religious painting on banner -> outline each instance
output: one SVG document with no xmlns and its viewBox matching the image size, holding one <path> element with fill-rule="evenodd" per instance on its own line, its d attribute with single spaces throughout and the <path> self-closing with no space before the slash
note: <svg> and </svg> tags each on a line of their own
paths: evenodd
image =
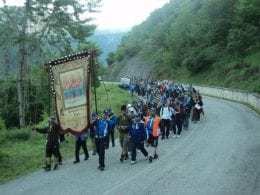
<svg viewBox="0 0 260 195">
<path fill-rule="evenodd" d="M 53 61 L 48 64 L 49 68 L 50 76 L 52 80 L 52 89 L 54 94 L 56 106 L 56 113 L 59 123 L 63 131 L 69 131 L 74 134 L 78 134 L 87 129 L 89 124 L 90 118 L 89 114 L 90 112 L 90 70 L 90 53 L 85 52 L 77 55 L 68 57 Z"/>
<path fill-rule="evenodd" d="M 72 70 L 68 72 L 62 73 L 58 76 L 60 76 L 61 89 L 62 93 L 61 93 L 64 106 L 65 109 L 67 109 L 83 105 L 87 104 L 86 103 L 86 93 L 85 76 L 83 67 L 78 69 Z"/>
</svg>

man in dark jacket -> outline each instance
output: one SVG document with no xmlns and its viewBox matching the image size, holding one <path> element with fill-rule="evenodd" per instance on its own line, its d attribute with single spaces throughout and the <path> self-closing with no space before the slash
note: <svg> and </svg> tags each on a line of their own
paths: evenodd
<svg viewBox="0 0 260 195">
<path fill-rule="evenodd" d="M 123 162 L 123 160 L 127 160 L 128 158 L 128 143 L 129 131 L 131 119 L 130 118 L 127 114 L 126 111 L 126 105 L 122 105 L 121 108 L 121 114 L 118 116 L 117 127 L 119 131 L 119 139 L 120 145 L 122 149 L 121 153 L 120 162 Z"/>
<path fill-rule="evenodd" d="M 149 158 L 148 153 L 144 147 L 144 140 L 148 139 L 147 138 L 147 135 L 144 122 L 141 119 L 141 113 L 137 113 L 135 116 L 135 119 L 131 121 L 130 125 L 130 129 L 129 134 L 131 141 L 131 165 L 136 163 L 136 155 L 137 155 L 136 151 L 137 149 L 141 150 L 142 154 L 148 159 L 149 159 L 149 162 L 152 162 L 152 157 L 150 156 Z"/>
<path fill-rule="evenodd" d="M 109 111 L 108 112 L 109 120 L 113 121 L 112 122 L 110 126 L 109 124 L 108 133 L 108 137 L 106 149 L 110 148 L 109 147 L 110 139 L 111 136 L 112 147 L 116 146 L 115 145 L 115 139 L 114 137 L 115 127 L 117 123 L 117 118 L 114 114 L 111 108 L 109 108 L 105 110 Z"/>
<path fill-rule="evenodd" d="M 50 171 L 51 169 L 51 159 L 52 153 L 55 157 L 55 164 L 53 170 L 57 170 L 58 168 L 58 162 L 60 154 L 59 149 L 59 133 L 60 127 L 56 121 L 54 117 L 50 117 L 48 121 L 49 122 L 47 126 L 44 128 L 33 128 L 40 133 L 47 134 L 46 141 L 46 166 L 43 168 L 47 171 Z"/>
<path fill-rule="evenodd" d="M 87 144 L 88 132 L 83 132 L 82 134 L 78 135 L 75 136 L 75 161 L 72 163 L 79 163 L 80 161 L 80 157 L 79 155 L 80 151 L 81 146 L 84 152 L 85 156 L 84 160 L 88 160 L 89 159 L 89 155 L 87 147 Z"/>
</svg>

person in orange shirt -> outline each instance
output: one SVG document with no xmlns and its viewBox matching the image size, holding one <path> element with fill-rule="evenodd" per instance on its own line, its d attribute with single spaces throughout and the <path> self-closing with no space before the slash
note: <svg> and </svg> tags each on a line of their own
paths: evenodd
<svg viewBox="0 0 260 195">
<path fill-rule="evenodd" d="M 147 139 L 148 145 L 152 145 L 150 146 L 153 147 L 153 154 L 154 154 L 153 158 L 156 159 L 159 157 L 157 153 L 158 139 L 158 138 L 160 134 L 161 118 L 157 116 L 156 115 L 156 108 L 152 107 L 150 110 L 149 114 L 150 115 L 145 118 L 145 124 L 148 137 L 148 141 Z"/>
</svg>

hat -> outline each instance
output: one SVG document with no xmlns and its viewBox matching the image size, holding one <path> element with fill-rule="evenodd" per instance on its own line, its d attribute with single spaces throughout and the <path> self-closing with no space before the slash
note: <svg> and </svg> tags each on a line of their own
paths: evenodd
<svg viewBox="0 0 260 195">
<path fill-rule="evenodd" d="M 108 110 L 104 110 L 103 113 L 108 114 L 109 114 Z"/>
<path fill-rule="evenodd" d="M 134 108 L 133 107 L 129 107 L 129 110 L 130 112 L 134 112 Z"/>
<path fill-rule="evenodd" d="M 109 114 L 112 113 L 112 109 L 110 108 L 105 109 L 107 110 Z"/>
<path fill-rule="evenodd" d="M 56 122 L 56 118 L 54 116 L 50 116 L 52 117 L 49 117 L 48 122 Z"/>
<path fill-rule="evenodd" d="M 126 105 L 122 105 L 121 108 L 121 110 L 126 110 Z"/>
<path fill-rule="evenodd" d="M 92 116 L 96 116 L 97 115 L 96 112 L 92 112 L 91 115 Z"/>
<path fill-rule="evenodd" d="M 131 104 L 128 104 L 127 107 L 128 108 L 132 106 Z"/>
<path fill-rule="evenodd" d="M 50 118 L 49 116 L 48 123 L 52 123 L 53 124 L 57 123 L 56 120 L 57 119 L 53 116 L 51 116 Z"/>
</svg>

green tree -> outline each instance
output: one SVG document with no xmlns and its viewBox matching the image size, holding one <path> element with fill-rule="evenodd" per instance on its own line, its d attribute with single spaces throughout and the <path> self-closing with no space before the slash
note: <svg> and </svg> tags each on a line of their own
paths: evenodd
<svg viewBox="0 0 260 195">
<path fill-rule="evenodd" d="M 237 56 L 242 56 L 255 50 L 259 48 L 260 42 L 259 44 L 260 38 L 259 28 L 260 12 L 260 2 L 256 0 L 247 1 L 245 0 L 238 0 L 235 5 L 235 13 L 232 25 L 233 25 L 233 27 L 229 32 L 228 43 L 228 47 L 229 51 Z"/>
<path fill-rule="evenodd" d="M 115 53 L 114 52 L 110 52 L 109 54 L 108 52 L 108 56 L 106 60 L 106 61 L 109 67 L 111 65 L 115 62 Z"/>
</svg>

